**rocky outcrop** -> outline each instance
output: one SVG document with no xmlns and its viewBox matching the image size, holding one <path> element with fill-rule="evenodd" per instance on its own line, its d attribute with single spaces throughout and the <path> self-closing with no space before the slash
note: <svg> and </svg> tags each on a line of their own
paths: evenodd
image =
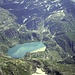
<svg viewBox="0 0 75 75">
<path fill-rule="evenodd" d="M 75 65 L 73 64 L 66 64 L 56 63 L 55 61 L 46 59 L 37 59 L 39 58 L 31 59 L 13 59 L 4 55 L 2 57 L 0 54 L 0 75 L 22 75 L 20 74 L 25 75 L 32 75 L 37 72 L 37 68 L 41 70 L 41 71 L 47 75 L 50 75 L 48 74 L 53 75 L 68 75 L 66 74 L 70 75 L 74 75 L 75 73 L 74 68 L 75 70 Z"/>
</svg>

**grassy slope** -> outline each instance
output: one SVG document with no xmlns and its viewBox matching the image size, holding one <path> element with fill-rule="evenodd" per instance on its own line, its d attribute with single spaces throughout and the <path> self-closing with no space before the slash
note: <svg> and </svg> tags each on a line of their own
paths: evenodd
<svg viewBox="0 0 75 75">
<path fill-rule="evenodd" d="M 74 72 L 75 68 L 75 64 L 66 64 L 56 63 L 55 61 L 48 59 L 38 59 L 40 58 L 36 59 L 38 58 L 28 60 L 22 59 L 14 59 L 1 56 L 0 57 L 0 66 L 4 75 L 30 75 L 34 72 L 36 67 L 39 66 L 37 67 L 43 68 L 46 73 L 48 74 L 49 69 L 51 71 L 51 75 L 54 75 L 54 71 L 57 71 L 64 75 L 75 75 L 75 70 Z M 34 63 L 33 60 L 37 61 Z M 37 65 L 36 64 L 37 62 Z M 38 64 L 39 63 L 41 64 Z"/>
</svg>

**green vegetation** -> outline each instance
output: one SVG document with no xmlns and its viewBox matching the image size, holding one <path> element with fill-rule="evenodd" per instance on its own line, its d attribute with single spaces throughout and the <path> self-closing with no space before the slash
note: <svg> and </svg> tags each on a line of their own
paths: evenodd
<svg viewBox="0 0 75 75">
<path fill-rule="evenodd" d="M 35 58 L 31 59 L 27 60 L 28 59 L 15 59 L 9 58 L 5 56 L 0 56 L 0 66 L 2 71 L 4 75 L 22 75 L 20 74 L 25 75 L 30 75 L 34 72 L 35 72 L 36 67 L 38 67 L 42 69 L 43 69 L 48 75 L 50 70 L 52 72 L 49 74 L 53 75 L 57 75 L 55 73 L 57 70 L 60 74 L 65 75 L 75 75 L 75 70 L 74 72 L 75 68 L 75 64 L 67 64 L 57 63 L 57 62 L 50 59 L 43 59 L 37 58 L 33 59 Z"/>
<path fill-rule="evenodd" d="M 29 26 L 32 26 L 30 31 L 27 29 L 26 24 L 24 25 L 20 25 L 15 22 L 16 17 L 15 16 L 10 14 L 7 10 L 0 8 L 0 52 L 6 53 L 8 49 L 18 44 L 22 44 L 28 42 L 36 41 L 40 41 L 40 40 L 45 44 L 47 48 L 45 52 L 41 52 L 33 53 L 32 54 L 28 53 L 27 54 L 24 59 L 14 59 L 7 56 L 3 55 L 0 54 L 0 71 L 2 74 L 3 75 L 32 75 L 30 74 L 35 73 L 36 68 L 38 67 L 42 69 L 49 75 L 57 75 L 56 72 L 58 72 L 62 75 L 75 75 L 75 64 L 66 64 L 65 62 L 61 62 L 64 60 L 62 59 L 68 58 L 65 56 L 69 56 L 66 54 L 69 54 L 73 56 L 74 53 L 73 50 L 75 47 L 75 18 L 72 14 L 68 14 L 67 11 L 62 11 L 64 10 L 57 11 L 53 13 L 43 20 L 37 25 L 37 30 L 31 30 L 35 28 L 33 24 Z M 70 45 L 73 41 L 73 45 L 70 46 Z M 69 58 L 66 60 L 70 60 Z M 65 45 L 65 50 L 64 48 Z M 53 35 L 53 39 L 52 37 Z M 60 60 L 60 64 L 59 62 Z M 47 25 L 44 25 L 45 24 Z"/>
<path fill-rule="evenodd" d="M 30 68 L 31 64 L 28 64 L 30 63 L 20 59 L 15 59 L 4 57 L 0 57 L 0 66 L 4 75 L 22 75 L 20 74 L 25 75 L 30 75 L 30 71 L 31 73 Z"/>
</svg>

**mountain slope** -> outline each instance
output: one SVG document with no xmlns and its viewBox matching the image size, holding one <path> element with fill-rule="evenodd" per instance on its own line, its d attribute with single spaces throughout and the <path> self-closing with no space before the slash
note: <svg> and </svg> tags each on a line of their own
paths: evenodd
<svg viewBox="0 0 75 75">
<path fill-rule="evenodd" d="M 0 75 L 26 75 L 31 75 L 35 73 L 36 73 L 36 69 L 39 68 L 48 75 L 75 75 L 74 69 L 75 71 L 75 64 L 74 66 L 75 60 L 75 23 L 75 6 L 73 1 L 71 0 L 66 0 L 68 1 L 62 0 L 25 0 L 1 0 L 0 3 Z M 47 46 L 46 51 L 42 52 L 32 53 L 28 53 L 26 54 L 24 59 L 15 59 L 5 55 L 7 53 L 8 49 L 18 44 L 21 44 L 29 42 L 32 42 L 41 41 Z"/>
<path fill-rule="evenodd" d="M 74 11 L 73 11 L 75 7 L 73 2 L 70 0 L 67 1 L 63 0 L 46 0 L 42 1 L 36 0 L 32 1 L 34 0 L 29 1 L 23 0 L 17 0 L 5 1 L 3 0 L 0 5 L 0 7 L 2 7 L 0 11 L 1 15 L 0 15 L 2 18 L 0 26 L 0 39 L 1 37 L 0 51 L 6 53 L 8 49 L 16 45 L 16 44 L 29 42 L 36 41 L 43 41 L 43 42 L 46 46 L 48 51 L 52 50 L 57 51 L 62 58 L 67 57 L 73 57 L 75 53 L 75 38 L 74 40 L 75 34 L 74 35 L 75 29 L 74 31 L 75 27 L 74 25 L 75 23 L 74 21 L 75 19 Z M 16 16 L 14 16 L 10 14 L 14 14 Z M 7 10 L 4 10 L 5 8 Z M 4 9 L 2 9 L 3 7 Z M 4 15 L 5 14 L 7 15 Z"/>
<path fill-rule="evenodd" d="M 8 57 L 4 55 L 0 55 L 0 75 L 22 75 L 20 74 L 25 75 L 34 75 L 32 74 L 36 73 L 36 69 L 38 68 L 42 70 L 42 71 L 46 73 L 46 75 L 74 75 L 75 73 L 74 69 L 75 69 L 74 65 L 75 66 L 74 64 L 64 64 L 66 65 L 59 63 L 54 62 L 56 61 L 41 59 L 34 59 L 30 60 L 26 59 L 13 59 Z"/>
</svg>

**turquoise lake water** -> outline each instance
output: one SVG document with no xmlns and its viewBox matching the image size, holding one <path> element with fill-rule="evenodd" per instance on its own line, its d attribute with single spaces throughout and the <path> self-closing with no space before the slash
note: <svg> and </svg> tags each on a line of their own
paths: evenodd
<svg viewBox="0 0 75 75">
<path fill-rule="evenodd" d="M 19 44 L 14 47 L 9 49 L 7 54 L 12 57 L 15 58 L 23 58 L 27 52 L 31 52 L 43 47 L 45 47 L 45 45 L 41 42 L 30 42 L 32 43 Z"/>
</svg>

